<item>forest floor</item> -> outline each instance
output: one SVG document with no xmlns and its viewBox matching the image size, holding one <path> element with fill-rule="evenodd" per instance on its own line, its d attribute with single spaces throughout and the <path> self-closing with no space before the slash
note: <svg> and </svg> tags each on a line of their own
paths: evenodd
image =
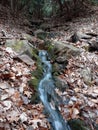
<svg viewBox="0 0 98 130">
<path fill-rule="evenodd" d="M 34 104 L 30 103 L 30 97 L 35 91 L 29 87 L 28 82 L 32 77 L 30 72 L 36 70 L 36 66 L 34 58 L 32 59 L 34 63 L 31 65 L 29 65 L 23 61 L 22 61 L 17 58 L 17 54 L 12 48 L 4 46 L 8 40 L 19 39 L 19 40 L 24 39 L 23 34 L 29 32 L 30 28 L 26 25 L 18 25 L 14 26 L 14 22 L 7 19 L 7 17 L 1 17 L 0 20 L 0 130 L 50 130 L 50 125 L 46 117 L 43 112 L 43 107 L 42 103 Z M 98 50 L 94 51 L 95 52 L 90 52 L 85 49 L 85 45 L 88 46 L 87 41 L 83 40 L 80 40 L 75 43 L 71 42 L 69 44 L 73 45 L 81 50 L 81 54 L 76 56 L 69 59 L 68 64 L 65 70 L 58 77 L 62 79 L 67 81 L 69 88 L 65 91 L 61 92 L 58 88 L 56 91 L 65 101 L 66 98 L 70 99 L 67 105 L 60 106 L 60 110 L 65 120 L 74 119 L 80 119 L 85 120 L 88 125 L 89 125 L 91 130 L 97 130 L 96 125 L 97 127 L 98 121 Z M 58 32 L 60 35 L 53 38 L 51 40 L 64 42 L 76 32 L 80 32 L 84 34 L 89 33 L 94 34 L 98 36 L 98 10 L 97 7 L 95 13 L 90 16 L 86 16 L 85 18 L 77 18 L 70 22 L 66 22 L 69 28 L 66 32 L 66 25 L 57 27 L 52 29 L 52 32 Z M 37 41 L 37 37 L 32 35 L 32 42 Z M 96 36 L 92 36 L 91 41 L 96 40 Z"/>
</svg>

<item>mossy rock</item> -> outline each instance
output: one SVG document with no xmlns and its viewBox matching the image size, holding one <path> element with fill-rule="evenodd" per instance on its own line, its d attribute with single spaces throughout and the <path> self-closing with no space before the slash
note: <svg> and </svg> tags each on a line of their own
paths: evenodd
<svg viewBox="0 0 98 130">
<path fill-rule="evenodd" d="M 33 77 L 29 82 L 29 86 L 33 87 L 35 91 L 36 89 L 37 91 L 37 88 L 39 81 L 36 77 Z"/>
<path fill-rule="evenodd" d="M 45 43 L 45 47 L 48 53 L 50 58 L 52 59 L 50 60 L 56 60 L 54 59 L 58 56 L 55 55 L 55 49 L 54 44 L 53 46 L 51 40 L 46 40 Z"/>
<path fill-rule="evenodd" d="M 55 82 L 55 86 L 61 91 L 63 92 L 67 89 L 69 88 L 69 87 L 65 79 L 60 78 L 59 76 L 55 76 L 54 78 Z"/>
<path fill-rule="evenodd" d="M 19 54 L 20 54 L 28 50 L 30 54 L 31 52 L 32 54 L 32 48 L 29 46 L 28 41 L 29 40 L 21 40 L 17 39 L 13 39 L 11 40 L 6 40 L 6 42 L 5 46 L 8 47 L 12 48 L 13 50 Z"/>
<path fill-rule="evenodd" d="M 53 54 L 54 54 L 54 45 L 53 45 L 50 43 L 47 44 L 47 49 L 48 53 Z M 48 40 L 48 42 L 49 42 L 49 41 Z M 52 54 L 52 56 L 53 56 L 53 55 Z"/>
<path fill-rule="evenodd" d="M 47 32 L 46 32 L 41 29 L 39 29 L 35 31 L 34 34 L 36 36 L 38 36 L 36 37 L 42 40 L 45 40 L 47 37 Z"/>
<path fill-rule="evenodd" d="M 36 63 L 37 69 L 31 72 L 32 77 L 30 81 L 29 82 L 29 86 L 34 89 L 35 93 L 31 96 L 31 103 L 38 103 L 39 101 L 38 91 L 36 90 L 38 90 L 38 86 L 41 79 L 42 79 L 43 73 L 43 69 L 41 61 L 38 55 L 38 50 L 34 49 L 34 51 L 32 51 L 33 55 L 33 59 L 37 60 L 36 61 Z"/>
<path fill-rule="evenodd" d="M 32 72 L 32 78 L 29 82 L 29 87 L 30 85 L 31 89 L 33 88 L 34 89 L 34 93 L 31 97 L 30 102 L 33 103 L 37 103 L 41 100 L 39 100 L 38 90 L 38 86 L 43 74 L 41 68 L 37 68 L 36 70 Z"/>
<path fill-rule="evenodd" d="M 38 62 L 36 65 L 37 65 L 37 69 L 36 70 L 31 72 L 32 78 L 29 82 L 31 86 L 32 86 L 36 89 L 38 86 L 39 82 L 42 78 L 43 74 L 43 69 L 41 65 L 42 64 Z"/>
<path fill-rule="evenodd" d="M 71 58 L 73 56 L 78 56 L 81 52 L 79 49 L 72 45 L 67 43 L 65 43 L 58 41 L 56 42 L 54 41 L 50 44 L 54 45 L 54 54 L 57 56 L 64 56 L 62 57 L 66 56 L 67 59 Z"/>
<path fill-rule="evenodd" d="M 69 120 L 68 123 L 71 128 L 71 130 L 91 130 L 86 124 L 83 120 L 77 119 L 71 119 L 73 120 Z"/>
<path fill-rule="evenodd" d="M 61 70 L 60 69 L 59 65 L 56 63 L 54 63 L 52 67 L 52 72 L 53 76 L 58 76 Z"/>
<path fill-rule="evenodd" d="M 45 40 L 47 36 L 47 33 L 43 32 L 45 33 L 41 33 L 37 34 L 37 37 L 42 40 Z"/>
<path fill-rule="evenodd" d="M 30 102 L 32 104 L 36 104 L 40 102 L 40 98 L 39 97 L 38 92 L 35 92 L 35 93 L 31 95 Z"/>
<path fill-rule="evenodd" d="M 32 48 L 32 59 L 37 60 L 35 61 L 39 61 L 38 50 L 37 48 Z"/>
</svg>

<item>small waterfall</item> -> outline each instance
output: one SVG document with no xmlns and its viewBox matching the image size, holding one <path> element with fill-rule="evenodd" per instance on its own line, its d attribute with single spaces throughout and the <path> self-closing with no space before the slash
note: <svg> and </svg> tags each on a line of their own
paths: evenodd
<svg viewBox="0 0 98 130">
<path fill-rule="evenodd" d="M 51 120 L 52 126 L 54 129 L 55 130 L 71 130 L 66 121 L 64 121 L 64 120 L 58 109 L 58 101 L 59 103 L 58 99 L 59 100 L 58 96 L 55 91 L 55 87 L 54 82 L 52 76 L 52 66 L 49 60 L 48 59 L 48 55 L 47 51 L 43 50 L 40 50 L 39 52 L 39 56 L 42 62 L 43 66 L 43 79 L 40 81 L 38 90 L 40 95 L 40 98 L 46 110 L 49 115 Z M 54 105 L 52 107 L 51 103 L 51 101 Z"/>
</svg>

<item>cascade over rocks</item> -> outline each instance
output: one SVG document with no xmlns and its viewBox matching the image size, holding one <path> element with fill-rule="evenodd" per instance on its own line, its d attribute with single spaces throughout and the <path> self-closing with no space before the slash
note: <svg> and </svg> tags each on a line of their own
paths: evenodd
<svg viewBox="0 0 98 130">
<path fill-rule="evenodd" d="M 65 31 L 66 31 L 66 27 L 62 24 L 61 31 L 59 31 L 61 25 L 54 25 L 50 24 L 44 25 L 44 23 L 38 23 L 34 22 L 32 28 L 36 23 L 36 28 L 41 27 L 43 29 L 37 29 L 36 31 L 32 29 L 33 34 L 31 35 L 22 32 L 20 38 L 14 36 L 9 38 L 6 30 L 0 32 L 0 46 L 4 45 L 5 48 L 0 47 L 0 57 L 1 55 L 0 62 L 0 80 L 6 80 L 5 83 L 0 82 L 1 87 L 0 88 L 0 94 L 1 102 L 0 106 L 2 111 L 8 107 L 9 111 L 7 114 L 3 112 L 1 113 L 4 115 L 4 119 L 11 121 L 9 127 L 10 128 L 18 130 L 18 123 L 23 125 L 24 129 L 35 129 L 50 130 L 49 119 L 47 122 L 46 118 L 49 117 L 45 112 L 43 115 L 43 106 L 39 99 L 38 90 L 38 86 L 42 78 L 43 79 L 42 83 L 44 88 L 44 92 L 47 92 L 48 96 L 44 95 L 48 98 L 49 105 L 52 109 L 55 115 L 54 109 L 58 108 L 60 112 L 64 118 L 64 122 L 66 119 L 71 127 L 71 130 L 92 130 L 88 127 L 90 127 L 94 130 L 94 128 L 98 129 L 98 118 L 97 120 L 98 114 L 98 99 L 97 101 L 98 93 L 98 76 L 97 72 L 98 68 L 98 41 L 97 36 L 98 38 L 98 32 L 93 32 L 90 27 L 91 32 L 87 30 L 86 32 L 84 25 L 81 27 L 85 29 L 81 31 L 80 30 L 75 32 L 74 25 L 73 28 L 73 32 L 70 31 L 68 35 Z M 49 55 L 48 54 L 44 63 L 43 64 L 38 56 L 38 51 L 43 49 L 47 51 Z M 52 65 L 51 75 L 53 76 L 53 80 L 47 76 L 47 67 L 46 62 Z M 55 126 L 57 130 L 62 130 L 58 127 L 60 127 L 59 122 L 55 122 Z M 16 120 L 14 118 L 15 115 L 20 120 L 17 124 L 12 122 Z M 15 107 L 14 109 L 13 97 L 14 92 L 15 94 Z M 12 114 L 12 112 L 9 107 L 12 107 L 16 114 Z M 2 127 L 1 126 L 2 123 L 0 123 L 0 128 L 4 129 L 3 128 L 5 123 L 4 121 Z M 17 116 L 17 111 L 19 107 L 21 108 L 19 111 L 19 115 Z M 89 52 L 89 49 L 94 49 L 94 52 Z M 45 77 L 45 73 L 48 78 L 46 81 Z M 3 93 L 5 89 L 7 95 Z M 13 100 L 5 102 L 11 98 Z M 53 121 L 53 118 L 50 122 L 50 125 Z M 4 100 L 5 106 L 2 105 Z M 88 46 L 88 50 L 84 49 Z M 29 67 L 27 72 L 26 67 Z M 57 116 L 58 119 L 62 117 Z M 26 73 L 30 70 L 29 74 Z M 27 82 L 26 78 L 30 81 Z M 66 36 L 66 39 L 62 38 Z M 30 98 L 29 94 L 32 95 Z M 68 36 L 71 37 L 67 39 Z M 53 116 L 50 114 L 51 118 Z M 15 56 L 12 54 L 15 53 Z M 11 94 L 11 97 L 8 95 Z M 77 26 L 77 30 L 79 29 Z M 80 28 L 80 22 L 79 25 Z"/>
</svg>

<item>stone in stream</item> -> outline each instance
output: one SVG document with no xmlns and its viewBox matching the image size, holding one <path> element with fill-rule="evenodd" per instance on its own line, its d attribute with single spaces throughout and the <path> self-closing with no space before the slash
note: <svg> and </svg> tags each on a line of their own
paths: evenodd
<svg viewBox="0 0 98 130">
<path fill-rule="evenodd" d="M 51 60 L 53 65 L 53 74 L 56 75 L 54 74 L 59 75 L 57 74 L 65 70 L 63 69 L 66 69 L 66 65 L 68 64 L 68 60 L 73 56 L 77 56 L 81 53 L 80 49 L 79 49 L 74 46 L 67 43 L 66 43 L 59 41 L 55 42 L 57 41 L 53 41 L 51 42 L 46 45 L 47 47 L 48 52 L 50 55 Z"/>
</svg>

